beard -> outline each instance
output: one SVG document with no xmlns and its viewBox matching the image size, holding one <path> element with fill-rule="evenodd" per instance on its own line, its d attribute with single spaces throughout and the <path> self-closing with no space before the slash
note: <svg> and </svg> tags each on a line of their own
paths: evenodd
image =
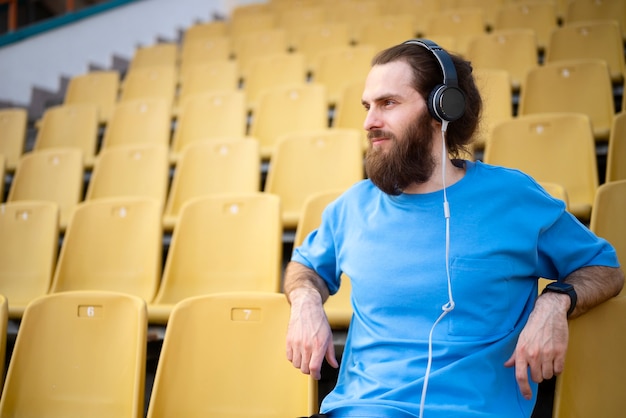
<svg viewBox="0 0 626 418">
<path fill-rule="evenodd" d="M 373 183 L 385 193 L 391 195 L 400 195 L 405 188 L 414 183 L 425 183 L 432 175 L 436 164 L 432 155 L 432 138 L 431 117 L 428 112 L 423 112 L 409 125 L 399 138 L 390 132 L 379 130 L 368 131 L 368 140 L 380 137 L 387 137 L 391 143 L 391 147 L 387 150 L 370 145 L 366 154 L 365 167 L 367 175 Z"/>
</svg>

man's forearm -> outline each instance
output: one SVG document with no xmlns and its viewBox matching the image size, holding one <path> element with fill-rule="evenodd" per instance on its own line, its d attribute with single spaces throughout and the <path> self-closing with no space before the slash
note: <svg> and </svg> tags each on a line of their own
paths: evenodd
<svg viewBox="0 0 626 418">
<path fill-rule="evenodd" d="M 577 301 L 575 309 L 570 316 L 570 319 L 583 314 L 592 308 L 609 299 L 617 295 L 622 289 L 624 282 L 624 276 L 623 272 L 620 268 L 616 268 L 603 266 L 588 266 L 575 271 L 563 280 L 574 286 L 577 294 Z"/>
<path fill-rule="evenodd" d="M 316 272 L 301 264 L 296 262 L 290 262 L 286 268 L 284 278 L 284 292 L 289 302 L 292 303 L 292 295 L 300 291 L 309 291 L 314 290 L 318 292 L 321 298 L 323 304 L 329 296 L 328 287 L 324 281 Z"/>
</svg>

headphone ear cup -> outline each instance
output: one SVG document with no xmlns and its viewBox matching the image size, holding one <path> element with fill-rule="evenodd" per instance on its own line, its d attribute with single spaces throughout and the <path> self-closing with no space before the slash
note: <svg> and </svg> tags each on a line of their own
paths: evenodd
<svg viewBox="0 0 626 418">
<path fill-rule="evenodd" d="M 430 113 L 437 121 L 441 122 L 444 120 L 450 122 L 458 119 L 464 114 L 465 108 L 465 95 L 459 88 L 447 86 L 443 84 L 440 84 L 433 89 L 429 95 L 428 106 Z"/>
</svg>

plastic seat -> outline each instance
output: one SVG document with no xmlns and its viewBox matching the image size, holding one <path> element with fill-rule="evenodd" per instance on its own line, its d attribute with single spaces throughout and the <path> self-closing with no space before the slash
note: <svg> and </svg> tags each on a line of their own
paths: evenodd
<svg viewBox="0 0 626 418">
<path fill-rule="evenodd" d="M 98 107 L 93 104 L 86 103 L 84 104 L 72 104 L 55 106 L 47 109 L 44 113 L 39 126 L 33 149 L 37 151 L 54 148 L 76 148 L 82 152 L 85 168 L 92 168 L 97 150 L 98 134 Z"/>
<path fill-rule="evenodd" d="M 131 144 L 105 149 L 100 153 L 97 160 L 88 185 L 85 200 L 90 200 L 113 197 L 137 197 L 141 196 L 153 198 L 164 205 L 169 182 L 169 152 L 166 144 Z"/>
<path fill-rule="evenodd" d="M 0 416 L 72 417 L 87 416 L 96 418 L 115 417 L 142 418 L 144 410 L 144 400 L 147 330 L 145 302 L 133 296 L 117 293 L 86 291 L 42 296 L 28 305 L 21 323 L 7 373 L 4 389 L 0 403 Z"/>
<path fill-rule="evenodd" d="M 160 220 L 163 206 L 155 199 L 140 197 L 122 197 L 93 200 L 81 203 L 76 209 L 65 235 L 59 256 L 50 292 L 54 293 L 78 290 L 100 290 L 127 293 L 149 301 L 154 297 L 160 279 L 162 251 L 162 231 Z"/>
<path fill-rule="evenodd" d="M 479 36 L 473 37 L 468 46 L 467 57 L 476 69 L 502 69 L 507 71 L 511 78 L 511 87 L 514 92 L 520 90 L 528 72 L 538 66 L 538 49 L 536 37 L 533 31 L 529 29 L 511 29 L 496 31 Z"/>
<path fill-rule="evenodd" d="M 177 125 L 173 135 L 171 150 L 171 162 L 177 162 L 184 147 L 198 140 L 221 138 L 237 138 L 245 136 L 247 124 L 247 108 L 245 92 L 232 90 L 234 91 L 219 91 L 200 93 L 189 96 L 181 106 Z"/>
<path fill-rule="evenodd" d="M 317 65 L 320 53 L 336 48 L 350 46 L 351 42 L 351 38 L 348 24 L 342 22 L 328 21 L 322 24 L 312 25 L 301 29 L 294 49 L 305 56 L 307 71 L 315 73 L 317 69 Z"/>
<path fill-rule="evenodd" d="M 552 113 L 521 116 L 495 126 L 485 148 L 484 158 L 486 163 L 520 169 L 541 182 L 554 182 L 565 187 L 569 200 L 569 210 L 578 218 L 585 222 L 589 221 L 598 183 L 598 174 L 594 142 L 589 118 L 585 114 L 563 113 Z"/>
<path fill-rule="evenodd" d="M 359 26 L 364 22 L 379 17 L 384 11 L 384 7 L 376 0 L 348 0 L 344 1 L 327 3 L 327 15 L 330 22 L 344 23 L 348 25 L 349 35 L 349 42 L 352 43 L 357 41 L 359 34 Z"/>
<path fill-rule="evenodd" d="M 314 230 L 318 228 L 321 222 L 323 210 L 343 192 L 343 190 L 333 190 L 316 193 L 307 198 L 304 204 L 300 221 L 296 229 L 294 241 L 294 248 L 302 244 L 306 237 Z M 349 277 L 342 273 L 341 280 L 341 285 L 337 293 L 333 295 L 325 302 L 324 307 L 328 320 L 332 328 L 337 329 L 348 329 L 353 312 L 351 302 L 351 283 Z"/>
<path fill-rule="evenodd" d="M 376 52 L 375 48 L 370 45 L 363 45 L 354 47 L 349 46 L 339 47 L 322 52 L 318 56 L 316 71 L 313 75 L 313 81 L 326 87 L 328 100 L 330 106 L 335 106 L 341 100 L 341 96 L 346 86 L 359 80 L 365 81 L 371 67 L 371 61 Z"/>
<path fill-rule="evenodd" d="M 572 22 L 553 31 L 545 54 L 545 62 L 549 63 L 559 61 L 575 59 L 602 59 L 607 63 L 613 84 L 622 84 L 624 80 L 625 68 L 624 50 L 622 36 L 618 21 L 589 21 L 587 22 Z"/>
<path fill-rule="evenodd" d="M 592 0 L 572 0 L 568 2 L 563 18 L 564 24 L 569 24 L 573 22 L 589 21 L 594 20 L 614 20 L 618 22 L 621 29 L 623 39 L 626 40 L 626 6 L 623 1 L 617 0 L 606 0 L 602 1 Z"/>
<path fill-rule="evenodd" d="M 151 323 L 167 323 L 170 312 L 175 304 L 188 297 L 228 291 L 255 291 L 280 292 L 282 252 L 282 226 L 280 216 L 280 199 L 276 196 L 257 192 L 213 195 L 192 199 L 183 205 L 174 231 L 159 290 L 153 302 L 148 305 L 149 319 Z"/>
<path fill-rule="evenodd" d="M 328 103 L 326 89 L 323 85 L 315 83 L 287 86 L 281 86 L 266 90 L 260 99 L 250 126 L 250 136 L 258 139 L 260 144 L 260 155 L 262 159 L 269 160 L 275 147 L 276 142 L 280 136 L 288 133 L 324 129 L 328 127 Z"/>
<path fill-rule="evenodd" d="M 353 129 L 361 132 L 364 150 L 368 147 L 367 132 L 364 128 L 364 123 L 366 114 L 361 99 L 365 84 L 365 80 L 353 82 L 345 86 L 341 95 L 339 102 L 336 104 L 333 118 L 330 126 L 335 129 Z"/>
<path fill-rule="evenodd" d="M 184 29 L 182 37 L 182 44 L 188 41 L 191 41 L 207 39 L 218 37 L 228 36 L 229 29 L 228 27 L 229 23 L 224 20 L 214 20 L 206 22 L 195 23 Z"/>
<path fill-rule="evenodd" d="M 26 109 L 20 108 L 7 108 L 5 109 L 0 109 L 0 152 L 5 158 L 6 170 L 10 172 L 14 171 L 17 164 L 24 151 L 26 140 L 26 133 L 28 121 L 28 117 Z"/>
<path fill-rule="evenodd" d="M 409 14 L 394 14 L 392 15 L 380 15 L 364 21 L 358 25 L 358 33 L 355 40 L 358 45 L 371 45 L 374 49 L 374 53 L 401 43 L 409 39 L 415 38 L 416 33 L 415 28 L 415 18 Z"/>
<path fill-rule="evenodd" d="M 281 199 L 282 222 L 285 229 L 296 229 L 306 200 L 312 194 L 327 190 L 346 189 L 364 178 L 363 165 L 362 142 L 359 132 L 352 130 L 326 129 L 328 130 L 303 132 L 284 135 L 277 143 L 275 152 L 271 158 L 265 185 L 265 192 L 278 195 Z"/>
<path fill-rule="evenodd" d="M 316 382 L 293 367 L 285 358 L 285 340 L 290 310 L 284 295 L 264 292 L 236 292 L 201 296 L 187 299 L 176 305 L 168 324 L 158 365 L 147 415 L 148 418 L 175 417 L 197 418 L 204 417 L 236 418 L 265 417 L 290 417 L 309 416 L 317 411 L 317 399 Z"/>
<path fill-rule="evenodd" d="M 228 138 L 196 141 L 186 146 L 183 150 L 175 171 L 171 187 L 164 210 L 163 223 L 165 230 L 173 230 L 183 205 L 188 201 L 194 198 L 203 196 L 227 193 L 251 193 L 259 191 L 261 182 L 261 171 L 258 140 L 251 138 Z"/>
<path fill-rule="evenodd" d="M 477 9 L 483 12 L 485 24 L 491 29 L 495 22 L 497 13 L 500 7 L 509 0 L 448 0 L 446 3 L 448 8 L 459 9 Z"/>
<path fill-rule="evenodd" d="M 626 180 L 618 180 L 602 184 L 597 190 L 594 203 L 594 207 L 591 215 L 590 228 L 593 232 L 609 241 L 614 246 L 622 267 L 626 261 L 626 219 L 623 214 L 626 213 Z"/>
<path fill-rule="evenodd" d="M 620 388 L 623 382 L 622 378 L 626 371 L 623 360 L 623 355 L 626 348 L 626 334 L 622 331 L 626 325 L 626 296 L 620 295 L 605 302 L 579 317 L 569 321 L 569 342 L 563 373 L 557 377 L 554 399 L 554 418 L 583 417 L 617 417 L 622 415 L 626 405 L 626 401 Z"/>
<path fill-rule="evenodd" d="M 474 71 L 474 76 L 483 101 L 482 117 L 480 121 L 479 128 L 474 140 L 473 145 L 476 149 L 483 149 L 493 129 L 498 123 L 513 119 L 513 102 L 511 86 L 511 78 L 509 72 L 503 69 L 489 68 L 476 68 Z"/>
<path fill-rule="evenodd" d="M 41 200 L 56 203 L 59 207 L 59 226 L 62 232 L 66 229 L 75 207 L 82 200 L 84 187 L 83 176 L 84 172 L 83 165 L 83 155 L 80 150 L 69 148 L 52 148 L 50 149 L 27 153 L 23 155 L 18 164 L 6 202 L 12 202 L 34 200 Z"/>
<path fill-rule="evenodd" d="M 289 4 L 289 7 L 279 8 L 275 12 L 278 18 L 278 27 L 285 28 L 287 35 L 288 46 L 293 49 L 297 49 L 297 44 L 301 31 L 307 27 L 324 24 L 327 20 L 326 11 L 324 6 L 312 3 L 309 5 L 303 5 L 299 7 L 294 7 Z"/>
<path fill-rule="evenodd" d="M 608 146 L 607 155 L 607 164 L 605 180 L 607 182 L 622 180 L 626 180 L 626 113 L 623 112 L 616 115 L 614 119 Z"/>
<path fill-rule="evenodd" d="M 474 8 L 472 9 L 446 9 L 430 16 L 426 32 L 426 37 L 433 39 L 438 36 L 454 37 L 455 49 L 450 51 L 463 55 L 467 53 L 469 43 L 474 36 L 482 35 L 486 33 L 486 24 L 484 12 L 479 9 Z"/>
<path fill-rule="evenodd" d="M 236 53 L 237 51 L 238 45 L 241 39 L 246 36 L 252 34 L 266 31 L 276 29 L 277 25 L 277 16 L 272 12 L 268 10 L 255 12 L 256 13 L 244 13 L 233 11 L 230 21 L 228 23 L 228 33 L 233 43 L 233 48 Z M 268 5 L 263 5 L 260 7 L 265 7 Z"/>
<path fill-rule="evenodd" d="M 575 60 L 547 63 L 528 72 L 527 77 L 520 95 L 518 114 L 523 115 L 554 112 L 565 112 L 584 113 L 591 119 L 594 137 L 598 141 L 608 141 L 615 109 L 612 86 L 607 64 L 601 60 L 582 60 Z"/>
<path fill-rule="evenodd" d="M 129 64 L 128 72 L 131 72 L 137 69 L 144 68 L 161 67 L 163 66 L 175 68 L 177 64 L 178 56 L 178 46 L 176 43 L 168 42 L 162 42 L 136 48 Z"/>
<path fill-rule="evenodd" d="M 102 142 L 101 151 L 119 146 L 145 144 L 169 146 L 171 131 L 171 105 L 166 99 L 137 99 L 117 103 L 104 132 Z"/>
<path fill-rule="evenodd" d="M 180 57 L 179 80 L 184 80 L 188 73 L 189 69 L 195 66 L 209 64 L 216 61 L 220 61 L 229 60 L 231 55 L 231 39 L 227 36 L 215 37 L 195 39 L 186 39 L 181 47 Z"/>
<path fill-rule="evenodd" d="M 10 300 L 9 313 L 11 318 L 20 319 L 26 306 L 33 300 L 48 293 L 58 253 L 59 237 L 59 211 L 57 205 L 51 202 L 35 201 L 24 201 L 7 203 L 0 206 L 0 234 L 3 238 L 0 242 L 0 293 Z"/>
<path fill-rule="evenodd" d="M 239 89 L 240 79 L 238 66 L 236 61 L 232 60 L 217 60 L 207 64 L 194 65 L 187 69 L 184 75 L 181 79 L 180 88 L 174 113 L 179 116 L 182 107 L 188 98 L 196 94 L 205 93 L 227 91 L 235 91 Z"/>
<path fill-rule="evenodd" d="M 554 2 L 549 2 L 530 0 L 525 1 L 520 1 L 506 2 L 498 8 L 498 12 L 493 27 L 495 31 L 515 29 L 528 29 L 533 31 L 536 37 L 537 47 L 539 51 L 543 51 L 547 46 L 552 31 L 558 27 L 558 11 Z"/>
<path fill-rule="evenodd" d="M 95 71 L 72 77 L 69 81 L 63 104 L 81 104 L 86 103 L 98 105 L 98 121 L 103 124 L 108 122 L 118 98 L 118 93 L 120 86 L 120 77 L 118 71 Z"/>
<path fill-rule="evenodd" d="M 300 53 L 285 53 L 263 55 L 250 61 L 250 69 L 244 81 L 244 90 L 249 110 L 253 112 L 258 105 L 259 98 L 264 91 L 275 87 L 302 84 L 305 84 L 307 80 L 307 74 L 304 55 Z"/>
<path fill-rule="evenodd" d="M 245 79 L 248 75 L 255 58 L 271 54 L 278 54 L 288 52 L 288 45 L 286 31 L 280 28 L 275 29 L 270 29 L 246 34 L 237 39 L 233 40 L 235 57 L 240 71 L 240 76 Z"/>
<path fill-rule="evenodd" d="M 145 99 L 160 99 L 165 100 L 169 103 L 170 109 L 173 105 L 178 81 L 178 75 L 176 67 L 166 66 L 158 66 L 133 69 L 126 74 L 120 96 L 119 102 L 125 102 L 130 100 Z"/>
<path fill-rule="evenodd" d="M 384 10 L 387 10 L 387 6 L 391 10 L 393 10 L 393 14 L 398 15 L 402 14 L 409 15 L 414 17 L 414 31 L 418 36 L 422 36 L 426 31 L 429 19 L 431 15 L 439 12 L 446 6 L 439 0 L 421 0 L 417 1 L 413 0 L 387 0 L 383 3 L 385 4 Z"/>
</svg>

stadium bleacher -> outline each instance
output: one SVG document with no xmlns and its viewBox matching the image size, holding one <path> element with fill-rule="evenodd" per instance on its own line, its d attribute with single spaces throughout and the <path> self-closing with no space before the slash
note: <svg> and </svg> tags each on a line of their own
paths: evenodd
<svg viewBox="0 0 626 418">
<path fill-rule="evenodd" d="M 198 230 L 219 228 L 222 235 L 248 200 L 272 193 L 277 180 L 271 166 L 279 144 L 287 138 L 310 142 L 298 155 L 301 167 L 314 156 L 312 150 L 334 135 L 349 131 L 351 157 L 359 162 L 363 155 L 358 96 L 369 67 L 363 51 L 369 54 L 397 42 L 398 36 L 430 38 L 473 61 L 485 97 L 493 97 L 493 114 L 477 139 L 480 143 L 469 158 L 480 160 L 489 157 L 491 136 L 507 129 L 516 130 L 525 118 L 549 123 L 551 114 L 562 116 L 574 99 L 584 93 L 577 77 L 584 71 L 573 67 L 573 59 L 607 74 L 586 91 L 607 91 L 602 132 L 593 136 L 595 113 L 576 115 L 590 126 L 591 173 L 585 173 L 594 184 L 561 184 L 548 174 L 536 180 L 554 184 L 555 196 L 568 196 L 570 207 L 577 207 L 580 187 L 593 187 L 592 194 L 585 194 L 585 209 L 573 212 L 595 232 L 616 244 L 621 261 L 626 262 L 623 241 L 626 231 L 624 199 L 603 197 L 609 186 L 626 181 L 624 67 L 626 4 L 623 0 L 560 0 L 540 2 L 533 0 L 269 0 L 265 2 L 233 2 L 230 14 L 219 19 L 204 17 L 180 30 L 177 39 L 137 46 L 124 64 L 70 76 L 56 101 L 37 113 L 31 108 L 8 105 L 0 109 L 0 252 L 0 260 L 10 260 L 13 246 L 5 244 L 10 234 L 21 233 L 20 248 L 38 249 L 50 241 L 44 236 L 49 229 L 59 240 L 56 249 L 42 248 L 44 265 L 23 273 L 38 286 L 25 291 L 8 284 L 17 268 L 0 268 L 0 303 L 7 296 L 9 330 L 6 355 L 0 350 L 7 366 L 29 301 L 73 290 L 120 291 L 144 299 L 150 333 L 145 336 L 148 352 L 145 358 L 145 396 L 137 416 L 146 415 L 170 312 L 180 300 L 204 295 L 205 286 L 190 286 L 178 295 L 165 297 L 175 281 L 185 276 L 184 266 L 175 272 L 166 269 L 171 248 L 200 246 L 214 252 L 220 241 L 194 238 L 193 210 L 204 205 L 224 217 L 221 225 L 198 224 Z M 276 259 L 283 267 L 297 241 L 299 211 L 290 207 L 296 215 L 275 220 L 283 235 Z M 39 234 L 25 234 L 25 225 L 1 219 L 6 212 L 34 222 L 51 200 L 61 216 Z M 326 190 L 333 195 L 345 187 L 312 175 L 307 190 L 295 199 L 303 210 L 308 199 Z M 561 417 L 552 413 L 554 380 L 543 385 L 533 418 Z M 588 39 L 566 49 L 567 37 L 582 37 L 591 32 L 605 35 L 612 48 L 610 62 L 597 47 L 602 41 Z M 140 284 L 140 288 L 99 286 L 96 279 L 112 275 Z M 551 101 L 541 96 L 557 77 L 565 80 L 571 97 L 553 92 Z M 572 150 L 553 145 L 539 149 L 546 165 Z M 489 80 L 490 71 L 500 76 L 506 105 L 498 105 Z M 325 368 L 316 403 L 333 387 L 335 371 Z M 539 74 L 555 67 L 554 75 L 534 93 L 540 95 L 532 101 L 528 98 Z M 339 347 L 346 333 L 345 311 L 333 325 Z M 520 153 L 529 156 L 528 144 L 516 143 L 525 153 L 510 151 L 506 163 L 518 168 Z M 142 205 L 149 205 L 148 225 L 131 226 Z M 178 216 L 185 212 L 185 240 L 174 241 Z M 87 208 L 100 204 L 100 219 L 90 226 L 86 219 Z M 597 198 L 603 201 L 602 211 L 612 220 L 608 226 L 595 213 Z M 383 44 L 371 27 L 388 26 L 389 37 Z M 78 272 L 90 280 L 65 284 L 62 279 Z M 227 246 L 250 248 L 243 230 L 232 234 L 243 241 Z M 128 257 L 134 246 L 148 246 L 151 253 Z M 84 222 L 80 238 L 71 237 L 73 222 Z M 96 251 L 104 251 L 113 263 L 105 266 Z M 240 278 L 247 273 L 234 269 L 222 275 Z M 362 172 L 352 171 L 348 183 L 364 178 Z M 339 177 L 339 171 L 324 165 L 325 175 Z M 104 226 L 107 216 L 126 225 Z M 27 178 L 27 170 L 39 158 L 41 163 Z M 189 264 L 203 262 L 200 250 Z M 0 416 L 9 402 L 3 394 Z M 141 244 L 141 234 L 149 235 L 150 243 Z M 148 268 L 135 264 L 144 255 Z M 89 242 L 90 236 L 100 236 L 100 243 Z M 86 133 L 72 137 L 81 125 Z M 349 71 L 333 78 L 342 66 Z M 583 21 L 582 14 L 595 17 L 593 21 Z M 115 232 L 117 241 L 104 243 Z M 11 295 L 20 295 L 14 308 Z M 32 200 L 48 201 L 31 207 Z M 234 256 L 231 263 L 246 263 Z M 511 55 L 524 49 L 524 57 Z M 231 193 L 226 202 L 222 193 Z M 168 289 L 158 289 L 167 281 Z"/>
</svg>

